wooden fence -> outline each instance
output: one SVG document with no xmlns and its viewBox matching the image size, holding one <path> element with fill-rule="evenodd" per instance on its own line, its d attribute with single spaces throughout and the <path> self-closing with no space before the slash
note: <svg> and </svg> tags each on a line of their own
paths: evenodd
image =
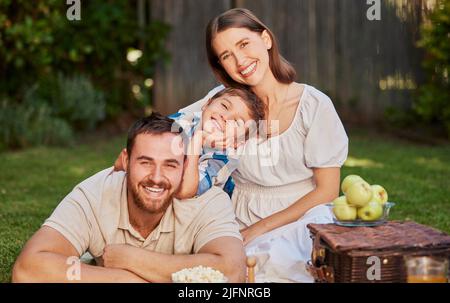
<svg viewBox="0 0 450 303">
<path fill-rule="evenodd" d="M 419 28 L 425 9 L 434 1 L 420 0 L 381 0 L 381 20 L 369 21 L 366 14 L 370 6 L 364 0 L 165 0 L 150 0 L 151 18 L 162 20 L 172 25 L 172 31 L 167 44 L 172 58 L 170 63 L 158 66 L 153 93 L 153 104 L 155 109 L 166 114 L 173 112 L 201 98 L 217 83 L 207 63 L 204 41 L 204 33 L 207 22 L 216 15 L 232 7 L 244 7 L 253 11 L 276 34 L 283 56 L 295 65 L 298 75 L 298 82 L 311 84 L 326 93 L 332 98 L 339 113 L 346 121 L 372 123 L 382 117 L 386 109 L 392 106 L 402 109 L 410 106 L 416 87 L 424 80 L 420 64 L 423 53 L 415 46 L 419 36 Z"/>
</svg>

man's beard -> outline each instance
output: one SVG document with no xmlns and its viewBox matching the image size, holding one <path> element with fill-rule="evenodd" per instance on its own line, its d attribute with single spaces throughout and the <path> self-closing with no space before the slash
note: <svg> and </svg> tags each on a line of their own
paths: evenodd
<svg viewBox="0 0 450 303">
<path fill-rule="evenodd" d="M 127 186 L 130 191 L 129 192 L 132 196 L 133 203 L 140 209 L 148 213 L 155 214 L 163 212 L 167 209 L 172 202 L 175 192 L 169 194 L 161 203 L 159 198 L 155 201 L 156 200 L 146 199 L 150 203 L 145 203 L 145 199 L 139 191 L 139 188 L 147 187 L 151 187 L 155 185 L 159 186 L 161 188 L 170 192 L 171 186 L 167 182 L 155 183 L 151 180 L 139 182 L 137 186 L 135 187 L 132 185 L 128 176 L 127 182 Z M 160 207 L 155 207 L 156 205 L 160 205 Z"/>
</svg>

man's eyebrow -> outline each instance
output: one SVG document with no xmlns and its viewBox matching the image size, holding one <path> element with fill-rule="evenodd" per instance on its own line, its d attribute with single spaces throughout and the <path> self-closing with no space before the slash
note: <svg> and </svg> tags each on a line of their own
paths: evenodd
<svg viewBox="0 0 450 303">
<path fill-rule="evenodd" d="M 152 161 L 153 163 L 154 159 L 151 157 L 147 157 L 149 156 L 142 155 L 137 158 L 137 160 L 145 160 Z M 174 159 L 167 159 L 163 161 L 166 163 L 171 163 L 179 165 L 181 165 L 181 164 L 178 160 Z"/>
<path fill-rule="evenodd" d="M 142 155 L 143 156 L 140 156 L 136 159 L 139 160 L 143 160 L 154 161 L 154 159 L 150 157 Z"/>
<path fill-rule="evenodd" d="M 163 162 L 175 164 L 177 165 L 181 165 L 181 164 L 178 160 L 174 159 L 168 159 Z"/>
<path fill-rule="evenodd" d="M 250 38 L 246 37 L 242 39 L 235 43 L 235 45 L 237 45 L 241 44 L 244 40 L 248 40 Z M 219 57 L 219 58 L 223 56 L 224 54 L 228 52 L 228 50 L 226 50 L 220 54 Z"/>
</svg>

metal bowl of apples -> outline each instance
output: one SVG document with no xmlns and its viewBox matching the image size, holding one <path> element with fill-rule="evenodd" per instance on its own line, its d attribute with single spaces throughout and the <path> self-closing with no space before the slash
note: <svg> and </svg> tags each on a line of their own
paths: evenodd
<svg viewBox="0 0 450 303">
<path fill-rule="evenodd" d="M 344 194 L 336 199 L 328 205 L 333 215 L 333 219 L 334 223 L 341 226 L 355 227 L 366 226 L 364 227 L 378 226 L 387 222 L 390 210 L 396 203 L 388 202 L 388 195 L 386 190 L 380 185 L 371 185 L 359 176 L 355 175 L 350 175 L 345 177 L 341 185 L 341 189 Z"/>
</svg>

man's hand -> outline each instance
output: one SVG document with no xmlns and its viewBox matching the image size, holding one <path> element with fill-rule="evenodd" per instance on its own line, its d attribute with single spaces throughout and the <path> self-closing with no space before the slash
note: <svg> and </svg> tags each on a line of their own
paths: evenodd
<svg viewBox="0 0 450 303">
<path fill-rule="evenodd" d="M 130 252 L 133 247 L 125 244 L 113 244 L 105 246 L 103 254 L 101 258 L 104 267 L 108 268 L 127 269 L 127 263 L 133 258 L 130 258 Z"/>
</svg>

